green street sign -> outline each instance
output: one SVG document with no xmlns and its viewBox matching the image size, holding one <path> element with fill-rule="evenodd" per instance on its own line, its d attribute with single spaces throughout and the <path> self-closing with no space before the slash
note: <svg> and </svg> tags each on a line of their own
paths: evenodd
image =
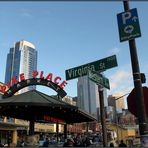
<svg viewBox="0 0 148 148">
<path fill-rule="evenodd" d="M 89 79 L 96 83 L 98 85 L 100 85 L 108 89 L 110 89 L 109 80 L 110 79 L 108 79 L 100 74 L 99 74 L 96 72 L 89 70 L 88 71 L 88 75 Z"/>
<path fill-rule="evenodd" d="M 117 14 L 118 25 L 120 40 L 120 42 L 133 39 L 141 36 L 141 34 L 139 22 L 138 18 L 137 9 L 135 8 L 133 9 L 132 9 L 128 11 Z"/>
<path fill-rule="evenodd" d="M 111 57 L 104 58 L 100 60 L 96 61 L 86 64 L 76 67 L 69 69 L 65 71 L 66 79 L 67 80 L 73 79 L 76 78 L 87 75 L 88 71 L 88 69 L 91 69 L 93 71 L 105 71 L 107 69 L 112 68 L 117 66 L 117 62 L 116 55 L 112 55 L 114 56 L 109 56 Z"/>
</svg>

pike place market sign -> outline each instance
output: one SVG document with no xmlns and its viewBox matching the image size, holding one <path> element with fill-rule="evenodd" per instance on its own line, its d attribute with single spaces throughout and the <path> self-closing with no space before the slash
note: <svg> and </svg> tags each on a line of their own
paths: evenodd
<svg viewBox="0 0 148 148">
<path fill-rule="evenodd" d="M 19 76 L 20 81 L 18 81 L 16 76 L 12 77 L 11 82 L 8 82 L 4 85 L 0 85 L 0 87 L 1 91 L 5 94 L 3 94 L 3 98 L 11 97 L 12 96 L 18 91 L 25 87 L 32 85 L 41 85 L 46 86 L 52 89 L 57 92 L 58 96 L 62 98 L 68 94 L 64 91 L 64 87 L 68 84 L 67 83 L 64 79 L 64 81 L 60 81 L 62 80 L 61 77 L 57 76 L 54 78 L 53 79 L 53 75 L 54 74 L 50 73 L 45 77 L 43 75 L 43 71 L 40 72 L 40 73 L 37 71 L 33 71 L 32 76 L 33 77 L 29 79 L 25 79 L 24 73 L 21 73 Z M 37 77 L 38 75 L 38 79 Z"/>
</svg>

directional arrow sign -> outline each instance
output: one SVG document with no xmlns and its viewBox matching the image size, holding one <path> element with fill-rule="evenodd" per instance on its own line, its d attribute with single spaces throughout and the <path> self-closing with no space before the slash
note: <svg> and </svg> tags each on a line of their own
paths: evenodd
<svg viewBox="0 0 148 148">
<path fill-rule="evenodd" d="M 120 42 L 136 38 L 136 37 L 140 37 L 141 35 L 140 27 L 138 18 L 137 9 L 135 8 L 133 9 L 132 9 L 128 11 L 117 14 L 118 26 L 119 30 Z"/>
<path fill-rule="evenodd" d="M 99 74 L 96 72 L 89 70 L 88 71 L 88 75 L 89 79 L 96 83 L 98 85 L 100 85 L 108 89 L 110 89 L 109 80 L 105 77 L 100 74 Z"/>
<path fill-rule="evenodd" d="M 112 68 L 116 66 L 117 66 L 117 62 L 116 55 L 114 55 L 109 57 L 96 61 L 86 64 L 76 67 L 69 69 L 65 71 L 66 76 L 66 80 L 68 80 L 80 77 L 86 75 L 87 75 L 88 71 L 88 69 L 91 69 L 93 71 L 105 71 L 107 69 Z"/>
</svg>

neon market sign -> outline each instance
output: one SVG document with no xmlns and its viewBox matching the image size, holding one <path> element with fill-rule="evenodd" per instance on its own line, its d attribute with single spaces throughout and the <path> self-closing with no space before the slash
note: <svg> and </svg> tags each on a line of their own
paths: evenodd
<svg viewBox="0 0 148 148">
<path fill-rule="evenodd" d="M 65 122 L 66 121 L 53 117 L 48 116 L 44 115 L 46 116 L 39 117 L 35 120 L 37 121 L 44 122 L 51 122 L 55 123 L 64 124 Z"/>
<path fill-rule="evenodd" d="M 16 76 L 12 77 L 11 82 L 8 82 L 4 85 L 1 84 L 0 86 L 0 90 L 4 93 L 3 96 L 3 98 L 11 97 L 12 96 L 17 92 L 23 88 L 31 85 L 41 85 L 46 86 L 52 89 L 57 92 L 57 95 L 62 98 L 68 94 L 64 91 L 64 87 L 68 84 L 67 83 L 64 79 L 63 82 L 60 76 L 55 76 L 57 77 L 53 78 L 53 74 L 51 73 L 50 73 L 45 77 L 44 78 L 43 71 L 40 72 L 40 73 L 37 71 L 33 71 L 32 76 L 33 77 L 29 79 L 25 79 L 24 73 L 21 73 L 19 76 L 20 81 L 19 82 Z"/>
</svg>

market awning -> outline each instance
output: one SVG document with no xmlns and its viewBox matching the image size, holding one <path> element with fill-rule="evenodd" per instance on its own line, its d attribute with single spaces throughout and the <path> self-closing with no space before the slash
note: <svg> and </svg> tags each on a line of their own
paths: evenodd
<svg viewBox="0 0 148 148">
<path fill-rule="evenodd" d="M 96 119 L 92 116 L 85 112 L 81 110 L 77 107 L 69 104 L 55 97 L 51 96 L 49 96 L 36 90 L 34 90 L 22 94 L 16 95 L 13 96 L 8 98 L 2 99 L 0 101 L 0 115 L 5 116 L 7 116 L 20 119 L 27 120 L 29 121 L 33 119 L 36 122 L 43 122 L 42 118 L 45 116 L 48 117 L 46 116 L 52 117 L 56 119 L 63 120 L 64 122 L 69 124 L 72 123 L 89 122 L 96 121 Z"/>
</svg>

